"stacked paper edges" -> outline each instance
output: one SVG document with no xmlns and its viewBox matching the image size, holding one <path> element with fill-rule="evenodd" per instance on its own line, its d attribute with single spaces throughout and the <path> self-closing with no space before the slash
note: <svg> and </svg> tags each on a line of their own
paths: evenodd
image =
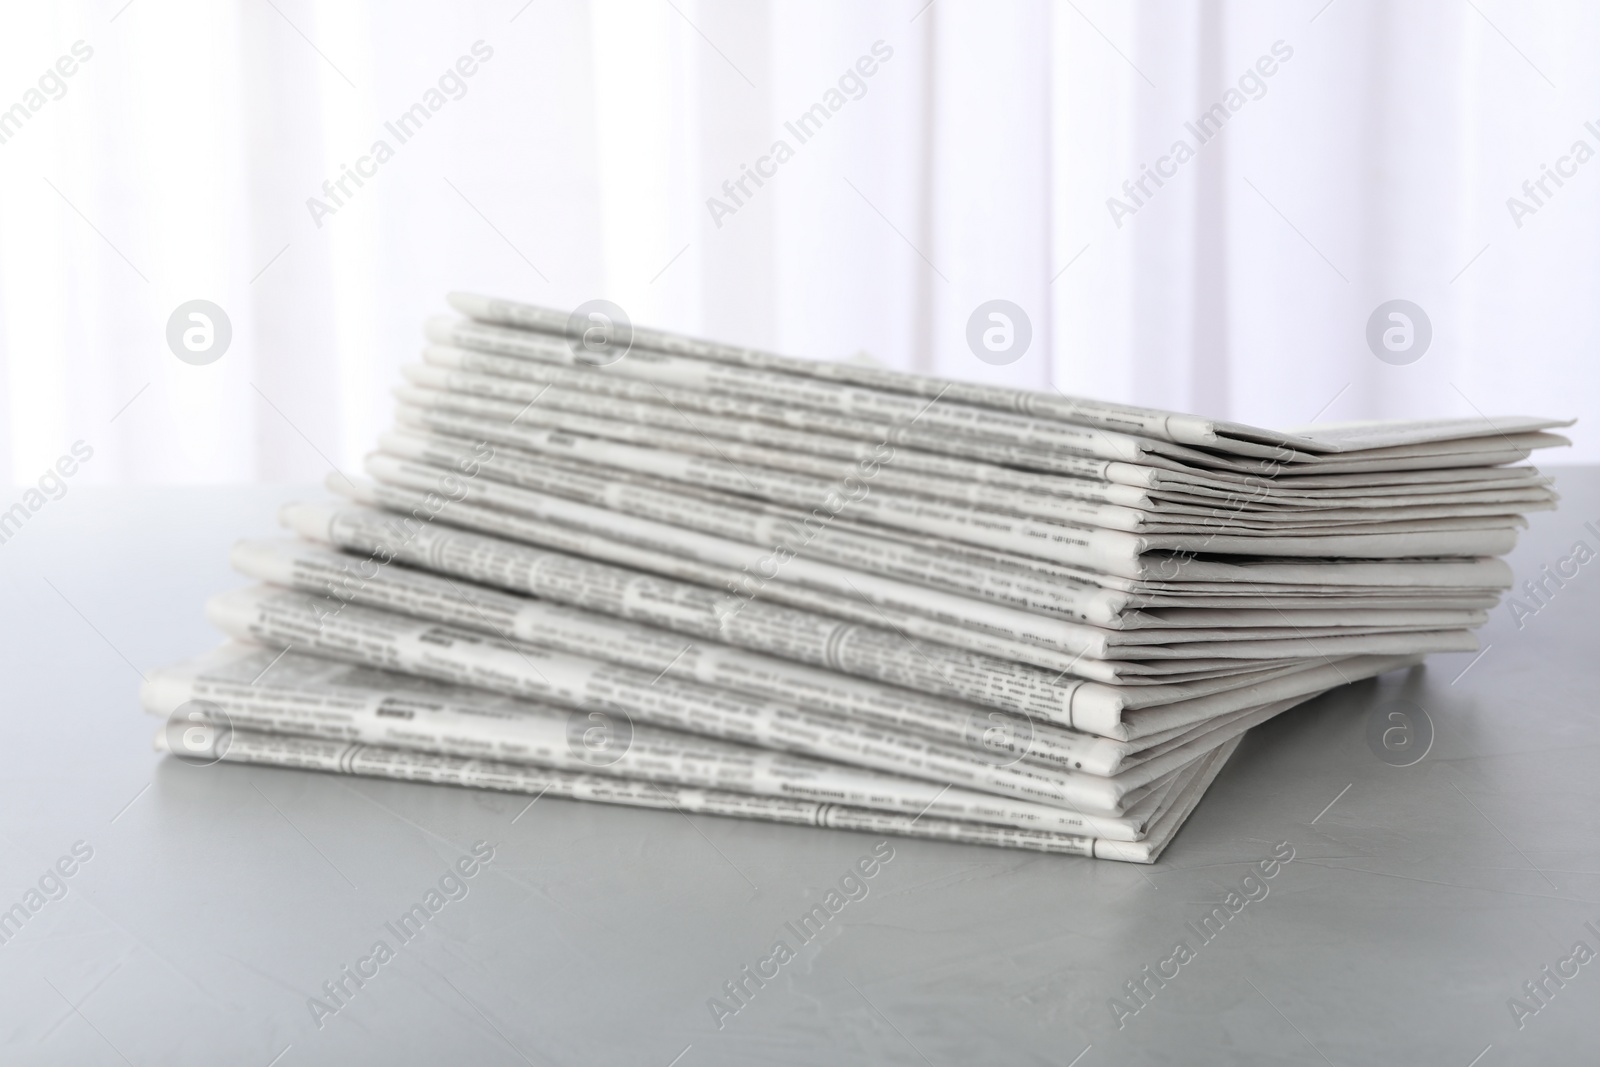
<svg viewBox="0 0 1600 1067">
<path fill-rule="evenodd" d="M 563 312 L 458 293 L 449 302 L 467 318 L 430 321 L 423 363 L 405 368 L 396 425 L 366 462 L 367 480 L 329 479 L 337 500 L 286 506 L 282 520 L 301 540 L 241 542 L 231 561 L 261 585 L 214 597 L 207 613 L 232 643 L 150 677 L 144 707 L 169 721 L 156 743 L 190 760 L 252 762 L 1135 861 L 1158 857 L 1248 728 L 1338 685 L 1418 663 L 1427 652 L 1466 650 L 1512 576 L 1503 562 L 1526 512 L 1555 506 L 1549 479 L 1522 463 L 1534 449 L 1564 443 L 1551 419 L 1505 418 L 1326 426 L 1291 435 L 1190 416 L 836 363 L 815 363 L 599 321 L 574 327 Z"/>
</svg>

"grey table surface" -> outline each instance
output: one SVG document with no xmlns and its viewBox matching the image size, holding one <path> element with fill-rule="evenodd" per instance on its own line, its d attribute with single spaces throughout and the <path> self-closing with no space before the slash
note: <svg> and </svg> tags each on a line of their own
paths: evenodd
<svg viewBox="0 0 1600 1067">
<path fill-rule="evenodd" d="M 0 780 L 0 907 L 38 905 L 0 947 L 0 1062 L 161 1065 L 425 1064 L 1078 1064 L 1248 1063 L 1480 1065 L 1597 1062 L 1600 967 L 1574 946 L 1600 951 L 1600 625 L 1600 563 L 1588 563 L 1520 621 L 1503 603 L 1485 630 L 1483 655 L 1436 655 L 1425 668 L 1339 689 L 1252 732 L 1158 865 L 1140 866 L 906 840 L 814 939 L 802 944 L 789 929 L 880 843 L 866 835 L 634 810 L 266 768 L 189 766 L 156 756 L 136 695 L 141 671 L 199 652 L 215 642 L 200 609 L 205 596 L 240 583 L 225 566 L 232 540 L 275 533 L 275 510 L 293 488 L 116 490 L 73 487 L 0 546 L 5 701 Z M 1561 468 L 1562 510 L 1534 516 L 1512 559 L 1519 583 L 1571 557 L 1575 541 L 1600 550 L 1600 470 Z M 1411 706 L 1432 722 L 1432 747 L 1410 767 L 1369 744 L 1372 720 Z M 459 883 L 422 933 L 402 943 L 390 927 L 480 841 L 493 858 Z M 739 1004 L 724 991 L 783 938 L 798 950 Z M 1148 967 L 1174 976 L 1136 1002 L 1125 987 Z M 1294 855 L 1269 881 L 1243 881 L 1274 849 Z M 1244 883 L 1258 899 L 1226 909 L 1227 892 Z M 1194 931 L 1221 901 L 1229 921 Z M 346 994 L 334 1002 L 322 986 L 343 980 Z"/>
</svg>

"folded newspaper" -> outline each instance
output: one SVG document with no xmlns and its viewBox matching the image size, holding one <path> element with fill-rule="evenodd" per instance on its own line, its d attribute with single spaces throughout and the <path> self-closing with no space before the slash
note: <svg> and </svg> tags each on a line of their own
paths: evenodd
<svg viewBox="0 0 1600 1067">
<path fill-rule="evenodd" d="M 404 368 L 394 429 L 381 436 L 360 480 L 330 478 L 330 498 L 287 504 L 280 518 L 293 539 L 240 541 L 231 563 L 256 584 L 213 597 L 207 615 L 228 641 L 197 659 L 150 674 L 141 701 L 165 722 L 156 746 L 188 760 L 261 764 L 1154 863 L 1249 728 L 1337 686 L 1420 664 L 1428 652 L 1466 651 L 1512 577 L 1504 561 L 1528 512 L 1556 507 L 1551 481 L 1525 462 L 1536 449 L 1564 444 L 1561 420 L 1515 417 L 1348 424 L 1279 432 L 1192 416 L 837 363 L 810 362 L 491 298 L 452 294 L 460 318 L 429 320 L 421 363 Z"/>
</svg>

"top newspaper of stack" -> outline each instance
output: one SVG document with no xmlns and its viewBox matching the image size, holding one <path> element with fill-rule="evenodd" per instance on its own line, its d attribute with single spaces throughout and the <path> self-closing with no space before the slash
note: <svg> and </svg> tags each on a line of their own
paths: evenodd
<svg viewBox="0 0 1600 1067">
<path fill-rule="evenodd" d="M 1570 420 L 1515 416 L 1330 425 L 1296 432 L 1281 432 L 1196 416 L 1055 394 L 949 380 L 853 363 L 812 361 L 702 340 L 661 330 L 631 327 L 631 349 L 692 360 L 704 366 L 698 384 L 735 393 L 759 389 L 772 401 L 893 419 L 917 417 L 940 429 L 1008 439 L 1024 445 L 1087 448 L 1093 456 L 1108 448 L 1116 459 L 1138 454 L 1164 456 L 1226 471 L 1273 476 L 1349 471 L 1483 465 L 1524 458 L 1531 449 L 1565 442 L 1540 431 L 1572 424 Z M 475 294 L 454 293 L 447 298 L 455 309 L 485 327 L 475 337 L 491 343 L 508 339 L 494 327 L 565 338 L 570 331 L 569 313 Z M 437 341 L 456 344 L 461 331 L 448 321 L 429 325 Z M 1121 434 L 1135 440 L 1117 441 L 1111 434 Z M 939 400 L 934 415 L 926 401 Z"/>
<path fill-rule="evenodd" d="M 866 464 L 878 485 L 850 496 L 850 516 L 827 531 L 840 552 L 859 522 L 875 536 L 918 542 L 948 563 L 952 552 L 984 555 L 984 566 L 1050 567 L 1052 579 L 1105 583 L 1106 575 L 1132 580 L 1402 585 L 1436 583 L 1416 572 L 1356 571 L 1341 563 L 1338 577 L 1310 561 L 1470 559 L 1509 552 L 1524 512 L 1554 507 L 1555 495 L 1536 468 L 1504 466 L 1566 439 L 1543 431 L 1564 422 L 1523 417 L 1378 424 L 1285 435 L 1187 416 L 840 364 L 814 363 L 637 329 L 599 366 L 569 337 L 564 313 L 457 294 L 450 300 L 477 320 L 434 319 L 424 365 L 406 368 L 398 435 L 385 440 L 386 461 L 447 462 L 450 448 L 478 439 L 511 446 L 500 475 L 539 492 L 559 478 L 633 485 L 646 496 L 663 478 L 694 490 L 707 510 L 745 509 L 752 495 L 773 509 L 811 508 L 837 485 L 842 463 Z M 1508 576 L 1498 564 L 1453 584 L 1502 589 Z M 1294 569 L 1251 566 L 1248 575 L 1234 574 L 1241 557 L 1295 557 Z M 1196 558 L 1234 557 L 1227 565 Z"/>
</svg>

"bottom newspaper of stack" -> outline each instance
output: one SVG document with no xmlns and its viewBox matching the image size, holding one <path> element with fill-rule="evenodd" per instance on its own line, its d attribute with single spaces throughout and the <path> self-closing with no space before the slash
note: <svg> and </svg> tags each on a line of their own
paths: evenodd
<svg viewBox="0 0 1600 1067">
<path fill-rule="evenodd" d="M 290 504 L 283 520 L 306 539 L 241 541 L 231 557 L 236 570 L 265 584 L 221 594 L 208 603 L 208 617 L 231 640 L 208 655 L 152 674 L 142 691 L 145 710 L 167 719 L 156 745 L 189 761 L 265 764 L 1140 862 L 1154 862 L 1193 809 L 1249 727 L 1338 685 L 1420 662 L 1421 655 L 1366 655 L 1127 690 L 993 660 L 775 604 L 719 619 L 712 589 L 352 503 Z M 994 692 L 987 705 L 932 692 L 928 672 L 915 672 L 918 690 L 891 683 L 910 656 L 919 656 L 951 692 L 974 696 L 977 677 Z"/>
</svg>

